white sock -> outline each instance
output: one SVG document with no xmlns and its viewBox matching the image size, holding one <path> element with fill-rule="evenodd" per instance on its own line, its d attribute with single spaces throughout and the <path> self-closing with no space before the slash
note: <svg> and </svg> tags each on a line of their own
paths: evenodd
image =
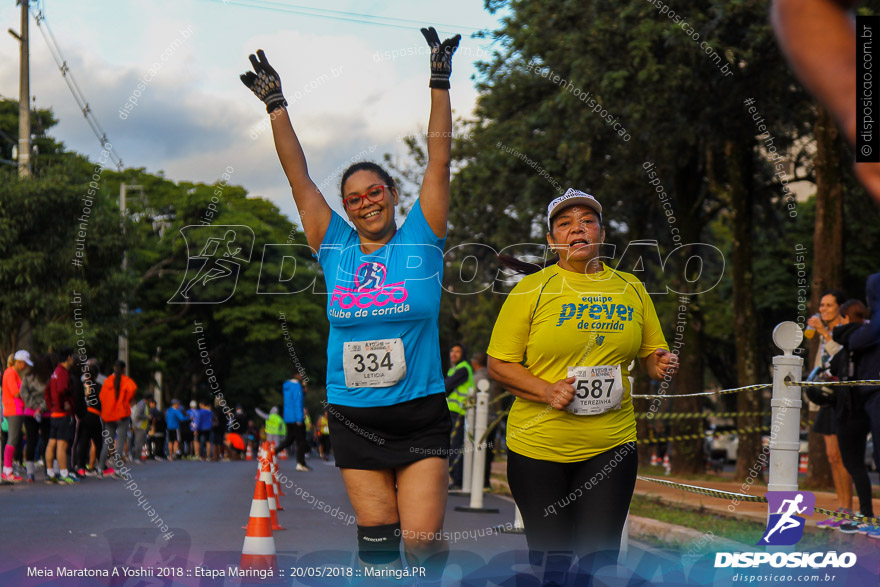
<svg viewBox="0 0 880 587">
<path fill-rule="evenodd" d="M 6 475 L 11 475 L 13 470 L 11 467 L 8 467 L 4 466 L 3 469 L 3 474 Z"/>
<path fill-rule="evenodd" d="M 46 473 L 48 478 L 54 478 L 56 475 L 54 470 L 50 469 L 46 471 Z"/>
<path fill-rule="evenodd" d="M 26 465 L 27 475 L 30 476 L 34 474 L 34 461 L 26 461 Z"/>
<path fill-rule="evenodd" d="M 67 477 L 69 476 L 68 469 L 65 468 L 60 471 L 62 477 Z"/>
</svg>

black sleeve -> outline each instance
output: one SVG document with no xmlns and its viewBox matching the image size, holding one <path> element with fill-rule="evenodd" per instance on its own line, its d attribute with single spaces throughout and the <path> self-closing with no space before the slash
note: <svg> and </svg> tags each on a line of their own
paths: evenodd
<svg viewBox="0 0 880 587">
<path fill-rule="evenodd" d="M 449 395 L 456 388 L 468 379 L 468 373 L 466 368 L 462 368 L 456 370 L 452 375 L 445 378 L 444 381 L 446 394 Z"/>
</svg>

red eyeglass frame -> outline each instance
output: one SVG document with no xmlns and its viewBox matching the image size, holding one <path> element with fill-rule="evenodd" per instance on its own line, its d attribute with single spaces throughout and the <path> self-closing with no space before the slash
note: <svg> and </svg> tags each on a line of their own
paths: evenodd
<svg viewBox="0 0 880 587">
<path fill-rule="evenodd" d="M 362 194 L 352 194 L 342 199 L 345 208 L 350 211 L 355 211 L 363 207 L 364 203 L 367 200 L 374 203 L 380 202 L 384 199 L 386 190 L 394 189 L 389 186 L 384 184 L 382 185 L 375 185 L 370 187 L 367 191 Z M 368 194 L 377 188 L 382 188 L 381 197 L 375 200 L 369 197 Z M 355 208 L 349 206 L 348 202 L 354 198 L 361 198 L 361 204 Z"/>
</svg>

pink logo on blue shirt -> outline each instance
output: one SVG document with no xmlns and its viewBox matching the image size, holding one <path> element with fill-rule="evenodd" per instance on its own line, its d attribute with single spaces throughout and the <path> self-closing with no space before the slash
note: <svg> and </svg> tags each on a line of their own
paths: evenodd
<svg viewBox="0 0 880 587">
<path fill-rule="evenodd" d="M 340 286 L 334 286 L 330 302 L 331 307 L 335 304 L 344 309 L 355 307 L 359 309 L 364 309 L 376 306 L 381 307 L 390 304 L 396 305 L 404 303 L 409 295 L 404 282 L 385 285 L 385 281 L 387 277 L 387 266 L 374 260 L 360 264 L 355 273 L 355 288 L 348 288 Z"/>
</svg>

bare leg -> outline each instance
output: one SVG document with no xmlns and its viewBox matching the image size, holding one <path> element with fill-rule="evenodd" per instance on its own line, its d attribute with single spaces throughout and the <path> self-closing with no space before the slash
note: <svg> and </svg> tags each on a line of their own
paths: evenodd
<svg viewBox="0 0 880 587">
<path fill-rule="evenodd" d="M 852 510 L 853 499 L 852 492 L 852 481 L 851 477 L 844 467 L 841 456 L 836 435 L 824 435 L 826 451 L 831 468 L 838 500 L 838 507 Z"/>
</svg>

